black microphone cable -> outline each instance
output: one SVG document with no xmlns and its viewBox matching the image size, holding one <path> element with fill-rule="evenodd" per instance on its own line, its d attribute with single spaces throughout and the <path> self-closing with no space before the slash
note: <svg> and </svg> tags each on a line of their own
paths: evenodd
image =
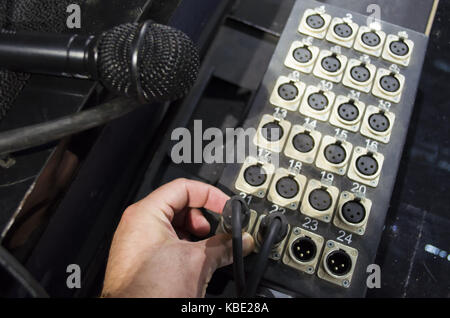
<svg viewBox="0 0 450 318">
<path fill-rule="evenodd" d="M 274 248 L 284 240 L 288 233 L 288 222 L 284 214 L 277 212 L 269 214 L 262 218 L 257 235 L 257 239 L 261 246 L 257 260 L 255 265 L 251 272 L 250 276 L 247 281 L 245 274 L 244 261 L 242 243 L 242 233 L 249 226 L 251 213 L 249 208 L 244 199 L 236 195 L 227 201 L 223 210 L 222 217 L 222 227 L 225 232 L 232 233 L 233 271 L 237 297 L 255 297 L 256 292 L 267 266 L 270 255 Z"/>
<path fill-rule="evenodd" d="M 242 212 L 242 203 L 237 200 L 232 200 L 232 235 L 233 257 L 233 269 L 236 287 L 236 292 L 237 296 L 240 296 L 245 288 L 245 276 L 244 263 L 242 241 L 242 222 L 241 218 Z"/>
<path fill-rule="evenodd" d="M 49 296 L 42 286 L 36 281 L 25 267 L 16 260 L 4 247 L 0 245 L 0 265 L 34 298 L 48 298 Z"/>
<path fill-rule="evenodd" d="M 282 222 L 279 218 L 275 218 L 270 224 L 267 232 L 264 238 L 264 242 L 259 252 L 254 268 L 253 268 L 247 284 L 243 294 L 244 297 L 250 298 L 255 297 L 256 292 L 259 285 L 262 277 L 266 269 L 271 252 L 275 244 L 280 231 L 282 227 Z"/>
<path fill-rule="evenodd" d="M 233 272 L 236 290 L 236 296 L 241 297 L 244 290 L 246 282 L 245 279 L 245 274 L 242 241 L 242 232 L 247 229 L 250 221 L 250 211 L 244 199 L 237 195 L 230 198 L 226 203 L 222 215 L 222 229 L 227 233 L 232 234 Z"/>
</svg>

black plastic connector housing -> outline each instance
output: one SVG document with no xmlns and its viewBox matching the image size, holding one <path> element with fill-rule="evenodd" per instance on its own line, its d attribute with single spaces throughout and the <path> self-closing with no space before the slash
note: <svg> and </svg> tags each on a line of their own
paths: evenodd
<svg viewBox="0 0 450 318">
<path fill-rule="evenodd" d="M 237 195 L 232 197 L 227 201 L 225 205 L 222 213 L 223 225 L 224 229 L 229 233 L 233 232 L 232 231 L 232 209 L 234 201 L 238 201 L 241 205 L 241 224 L 243 229 L 246 229 L 248 227 L 250 220 L 250 214 L 251 216 L 250 210 L 247 204 L 241 196 Z"/>
<path fill-rule="evenodd" d="M 261 223 L 258 232 L 258 240 L 261 242 L 265 237 L 269 229 L 271 224 L 275 219 L 279 219 L 281 223 L 280 229 L 275 239 L 274 244 L 275 246 L 282 242 L 285 237 L 287 236 L 289 227 L 287 218 L 286 217 L 283 213 L 279 212 L 275 212 L 268 215 L 261 220 Z"/>
</svg>

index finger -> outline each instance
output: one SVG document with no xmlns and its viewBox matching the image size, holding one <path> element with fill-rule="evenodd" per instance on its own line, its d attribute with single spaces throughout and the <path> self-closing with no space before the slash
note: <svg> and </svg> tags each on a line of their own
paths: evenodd
<svg viewBox="0 0 450 318">
<path fill-rule="evenodd" d="M 175 214 L 187 207 L 192 208 L 204 208 L 217 213 L 221 213 L 226 202 L 229 198 L 227 195 L 217 188 L 211 185 L 197 181 L 186 179 L 177 179 L 169 183 L 168 183 L 157 189 L 145 198 L 140 201 L 138 205 L 146 206 L 163 211 L 167 218 L 172 221 Z"/>
</svg>

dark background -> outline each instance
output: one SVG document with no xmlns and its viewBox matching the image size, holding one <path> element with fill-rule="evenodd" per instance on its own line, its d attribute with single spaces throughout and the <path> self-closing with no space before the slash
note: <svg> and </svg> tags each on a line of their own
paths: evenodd
<svg viewBox="0 0 450 318">
<path fill-rule="evenodd" d="M 110 238 L 124 208 L 162 184 L 178 177 L 192 178 L 215 184 L 220 177 L 224 165 L 173 165 L 168 155 L 170 147 L 170 133 L 174 127 L 192 127 L 192 119 L 203 119 L 204 130 L 209 126 L 225 128 L 239 126 L 245 118 L 251 98 L 257 89 L 269 62 L 294 0 L 256 0 L 227 1 L 167 1 L 152 12 L 156 20 L 179 27 L 192 37 L 201 49 L 203 61 L 199 79 L 191 94 L 184 100 L 166 107 L 141 109 L 100 129 L 92 130 L 65 141 L 64 148 L 54 144 L 15 154 L 16 166 L 0 175 L 0 220 L 5 224 L 35 179 L 43 183 L 38 188 L 53 189 L 52 195 L 45 194 L 47 200 L 31 208 L 1 237 L 2 243 L 12 251 L 42 283 L 53 297 L 96 296 L 100 290 Z M 448 119 L 450 94 L 449 77 L 450 69 L 449 0 L 440 2 L 433 28 L 408 137 L 376 262 L 382 269 L 382 289 L 368 291 L 368 297 L 450 297 L 449 262 L 446 258 L 427 253 L 424 248 L 429 244 L 448 251 L 450 247 L 448 183 L 450 164 Z M 93 90 L 95 84 L 73 80 L 65 82 L 55 78 L 35 76 L 21 96 L 22 101 L 0 123 L 0 131 L 22 124 L 31 118 L 31 122 L 58 116 L 65 111 L 71 112 L 95 104 L 105 96 Z M 390 22 L 422 31 L 427 20 L 420 6 L 429 7 L 428 1 L 359 1 L 326 1 L 364 14 L 368 3 L 380 3 L 383 17 Z M 83 275 L 82 290 L 69 290 L 65 287 L 66 265 L 73 263 L 81 264 Z M 58 160 L 57 168 L 74 165 L 60 186 L 57 178 L 44 178 L 48 166 Z M 111 7 L 103 24 L 92 18 L 90 28 L 97 30 L 120 21 L 113 16 L 119 13 Z M 226 283 L 219 272 L 209 290 L 211 294 L 221 294 Z M 101 16 L 102 7 L 92 5 L 92 17 Z M 26 226 L 30 215 L 38 218 L 37 226 Z M 11 295 L 21 294 L 10 281 L 2 285 L 11 287 Z M 55 170 L 54 174 L 63 175 L 64 170 Z M 30 118 L 22 116 L 26 110 Z M 34 101 L 31 109 L 27 102 Z"/>
</svg>

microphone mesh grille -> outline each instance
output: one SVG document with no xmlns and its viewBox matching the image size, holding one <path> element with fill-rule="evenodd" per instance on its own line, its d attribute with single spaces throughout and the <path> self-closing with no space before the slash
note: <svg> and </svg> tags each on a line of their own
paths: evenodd
<svg viewBox="0 0 450 318">
<path fill-rule="evenodd" d="M 176 100 L 184 96 L 192 86 L 196 79 L 199 67 L 199 56 L 194 44 L 183 32 L 170 27 L 158 24 L 150 24 L 139 48 L 138 66 L 140 83 L 148 102 L 160 102 Z M 136 86 L 132 81 L 131 71 L 132 55 L 132 48 L 135 40 L 139 33 L 139 25 L 130 23 L 118 26 L 102 35 L 98 46 L 99 76 L 106 87 L 120 94 L 132 97 L 137 97 Z"/>
</svg>

